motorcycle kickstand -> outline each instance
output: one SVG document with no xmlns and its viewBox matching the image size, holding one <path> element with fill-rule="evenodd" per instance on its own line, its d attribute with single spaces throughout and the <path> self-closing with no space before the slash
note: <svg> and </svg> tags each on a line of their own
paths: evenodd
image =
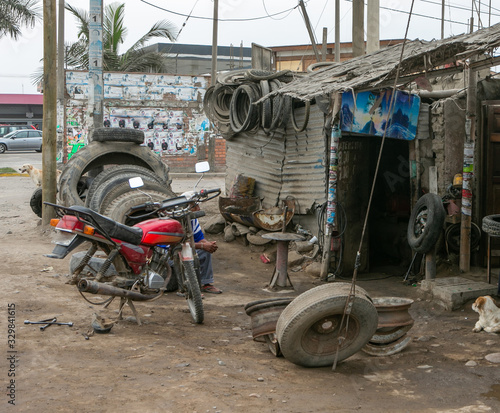
<svg viewBox="0 0 500 413">
<path fill-rule="evenodd" d="M 120 320 L 122 319 L 122 315 L 123 309 L 126 303 L 129 307 L 130 307 L 136 319 L 138 326 L 142 325 L 141 321 L 140 320 L 139 315 L 131 299 L 125 297 L 121 297 L 118 318 Z"/>
</svg>

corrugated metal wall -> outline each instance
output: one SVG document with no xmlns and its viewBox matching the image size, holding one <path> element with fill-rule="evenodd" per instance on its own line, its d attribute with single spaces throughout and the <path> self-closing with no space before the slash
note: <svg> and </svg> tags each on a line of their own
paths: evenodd
<svg viewBox="0 0 500 413">
<path fill-rule="evenodd" d="M 324 114 L 318 109 L 316 105 L 312 105 L 308 125 L 305 131 L 296 134 L 290 126 L 285 134 L 278 132 L 267 136 L 261 128 L 256 134 L 240 133 L 227 142 L 226 165 L 227 163 L 226 188 L 230 188 L 236 176 L 240 174 L 256 179 L 255 195 L 263 198 L 263 207 L 266 208 L 277 205 L 281 206 L 281 201 L 288 196 L 294 197 L 296 201 L 296 213 L 305 215 L 314 203 L 321 204 L 326 201 L 326 189 L 325 150 L 326 144 L 323 130 Z M 296 109 L 297 124 L 301 124 L 304 118 L 305 108 Z"/>
</svg>

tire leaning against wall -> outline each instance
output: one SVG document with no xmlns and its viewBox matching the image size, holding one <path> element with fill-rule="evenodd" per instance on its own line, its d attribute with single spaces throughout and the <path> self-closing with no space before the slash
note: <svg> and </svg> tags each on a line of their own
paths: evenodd
<svg viewBox="0 0 500 413">
<path fill-rule="evenodd" d="M 92 141 L 99 142 L 126 142 L 140 144 L 144 143 L 144 132 L 140 130 L 125 128 L 106 128 L 96 128 L 93 132 L 92 137 Z"/>
<path fill-rule="evenodd" d="M 85 206 L 89 206 L 95 193 L 103 183 L 119 175 L 127 174 L 129 178 L 136 176 L 150 178 L 158 183 L 162 183 L 161 179 L 151 170 L 137 165 L 115 165 L 107 168 L 93 179 L 91 184 L 88 189 L 85 201 Z"/>
<path fill-rule="evenodd" d="M 37 187 L 33 193 L 30 199 L 30 206 L 32 210 L 38 217 L 42 218 L 42 210 L 43 206 L 42 199 L 42 189 L 41 187 Z"/>
<path fill-rule="evenodd" d="M 483 217 L 482 224 L 482 230 L 486 233 L 492 236 L 500 236 L 500 214 L 496 214 L 494 215 L 490 215 Z"/>
<path fill-rule="evenodd" d="M 119 142 L 92 142 L 73 155 L 64 168 L 61 174 L 59 182 L 59 198 L 61 203 L 66 206 L 79 205 L 83 205 L 84 202 L 77 192 L 78 184 L 83 175 L 90 171 L 95 170 L 106 165 L 138 165 L 151 170 L 158 176 L 167 189 L 171 190 L 171 183 L 168 166 L 162 162 L 161 157 L 146 147 L 131 143 Z"/>
</svg>

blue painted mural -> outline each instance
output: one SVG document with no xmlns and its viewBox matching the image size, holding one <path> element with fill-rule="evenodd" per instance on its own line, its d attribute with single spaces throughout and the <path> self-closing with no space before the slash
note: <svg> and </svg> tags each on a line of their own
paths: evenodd
<svg viewBox="0 0 500 413">
<path fill-rule="evenodd" d="M 393 107 L 392 114 L 388 116 L 392 94 L 391 89 L 377 93 L 371 92 L 362 92 L 355 94 L 352 91 L 344 92 L 342 96 L 341 119 L 341 131 L 346 132 L 383 136 L 386 132 L 386 137 L 405 140 L 411 140 L 415 139 L 417 128 L 420 105 L 420 97 L 401 91 L 396 91 Z"/>
</svg>

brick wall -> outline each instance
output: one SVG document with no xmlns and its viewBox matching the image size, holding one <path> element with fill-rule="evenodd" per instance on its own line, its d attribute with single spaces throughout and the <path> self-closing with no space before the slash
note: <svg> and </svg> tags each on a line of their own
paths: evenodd
<svg viewBox="0 0 500 413">
<path fill-rule="evenodd" d="M 163 160 L 169 167 L 171 172 L 194 172 L 195 168 L 194 166 L 197 161 L 209 160 L 208 145 L 203 145 L 205 149 L 201 150 L 202 146 L 199 145 L 200 153 L 193 155 L 173 155 L 163 156 Z M 222 138 L 215 138 L 215 157 L 214 155 L 215 164 L 211 166 L 211 172 L 225 172 L 226 166 L 226 141 Z"/>
</svg>

